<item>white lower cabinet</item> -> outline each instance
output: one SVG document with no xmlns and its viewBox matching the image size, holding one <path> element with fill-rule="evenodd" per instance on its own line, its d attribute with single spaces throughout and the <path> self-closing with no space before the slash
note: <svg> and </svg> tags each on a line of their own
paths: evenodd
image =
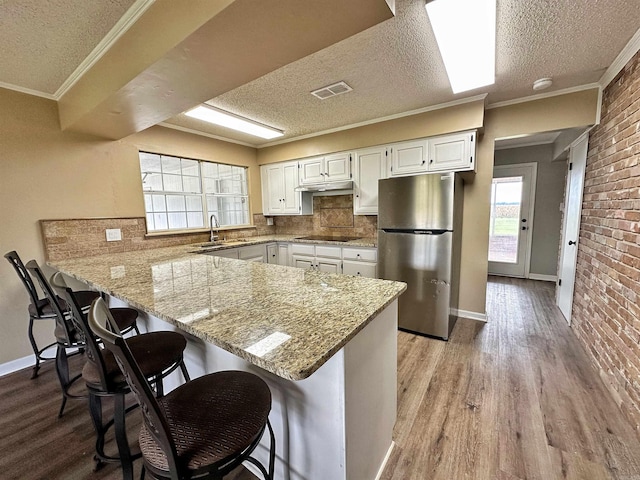
<svg viewBox="0 0 640 480">
<path fill-rule="evenodd" d="M 296 244 L 292 244 L 290 249 L 292 262 L 290 266 L 307 269 L 311 269 L 331 273 L 342 273 L 342 264 L 341 247 L 328 245 Z"/>
<path fill-rule="evenodd" d="M 343 273 L 348 275 L 361 276 L 371 278 L 377 278 L 377 250 L 373 248 L 358 248 L 346 247 L 342 249 L 343 261 Z"/>
<path fill-rule="evenodd" d="M 289 244 L 285 243 L 280 243 L 277 245 L 278 253 L 278 258 L 277 256 L 278 261 L 277 264 L 285 266 L 289 266 Z"/>
<path fill-rule="evenodd" d="M 274 244 L 266 244 L 267 263 L 272 264 L 278 264 L 278 245 L 274 243 Z"/>
</svg>

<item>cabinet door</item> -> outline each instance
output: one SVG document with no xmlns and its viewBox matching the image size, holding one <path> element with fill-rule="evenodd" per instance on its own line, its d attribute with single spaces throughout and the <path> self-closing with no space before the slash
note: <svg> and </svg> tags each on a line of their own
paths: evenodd
<svg viewBox="0 0 640 480">
<path fill-rule="evenodd" d="M 287 163 L 282 166 L 283 172 L 283 192 L 282 213 L 287 214 L 296 214 L 300 213 L 300 205 L 301 193 L 294 190 L 298 185 L 298 162 L 290 162 L 292 163 Z"/>
<path fill-rule="evenodd" d="M 429 141 L 429 171 L 449 171 L 474 170 L 474 156 L 471 151 L 472 140 L 475 140 L 475 133 L 465 133 L 463 134 L 448 135 L 434 138 Z"/>
<path fill-rule="evenodd" d="M 377 278 L 376 271 L 376 263 L 371 263 L 354 261 L 344 260 L 343 263 L 343 273 L 347 275 L 360 276 L 371 278 Z"/>
<path fill-rule="evenodd" d="M 315 264 L 318 270 L 322 272 L 335 273 L 342 273 L 342 261 L 338 259 L 334 259 L 321 257 L 316 257 Z"/>
<path fill-rule="evenodd" d="M 275 244 L 269 244 L 266 246 L 267 254 L 267 263 L 272 264 L 278 264 L 278 246 Z"/>
<path fill-rule="evenodd" d="M 267 189 L 263 193 L 263 203 L 264 201 L 263 210 L 268 214 L 279 214 L 283 213 L 284 203 L 284 175 L 283 166 L 280 164 L 270 165 L 264 166 L 262 170 L 263 180 L 263 189 Z"/>
<path fill-rule="evenodd" d="M 391 146 L 391 176 L 405 175 L 419 173 L 427 172 L 427 140 L 419 140 L 396 144 Z"/>
<path fill-rule="evenodd" d="M 300 161 L 300 176 L 299 181 L 300 185 L 319 183 L 323 183 L 325 178 L 324 163 L 324 157 L 319 157 L 317 158 L 313 158 Z"/>
<path fill-rule="evenodd" d="M 378 180 L 385 177 L 385 149 L 382 147 L 376 147 L 360 150 L 355 152 L 354 181 L 354 215 L 377 215 L 378 211 Z"/>
<path fill-rule="evenodd" d="M 324 179 L 328 182 L 349 180 L 351 177 L 351 169 L 350 171 L 352 154 L 348 152 L 346 153 L 340 153 L 324 157 Z"/>
<path fill-rule="evenodd" d="M 289 251 L 288 244 L 278 244 L 278 254 L 277 258 L 278 262 L 279 265 L 288 266 L 289 264 L 288 257 L 289 259 Z"/>
<path fill-rule="evenodd" d="M 292 266 L 294 267 L 306 269 L 311 269 L 315 265 L 313 257 L 300 256 L 293 254 L 292 257 Z"/>
</svg>

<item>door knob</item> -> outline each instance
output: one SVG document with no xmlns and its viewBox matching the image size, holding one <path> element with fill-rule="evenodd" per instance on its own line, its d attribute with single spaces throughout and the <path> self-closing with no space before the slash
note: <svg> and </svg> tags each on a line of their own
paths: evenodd
<svg viewBox="0 0 640 480">
<path fill-rule="evenodd" d="M 571 240 L 567 243 L 571 246 L 571 245 L 575 245 L 576 243 L 575 241 L 571 241 Z"/>
</svg>

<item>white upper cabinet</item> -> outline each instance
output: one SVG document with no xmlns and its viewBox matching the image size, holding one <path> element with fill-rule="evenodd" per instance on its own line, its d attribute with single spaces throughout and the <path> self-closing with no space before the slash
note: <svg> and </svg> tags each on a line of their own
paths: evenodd
<svg viewBox="0 0 640 480">
<path fill-rule="evenodd" d="M 424 173 L 428 171 L 427 159 L 428 147 L 428 141 L 424 139 L 400 143 L 389 146 L 390 158 L 390 176 L 398 176 Z"/>
<path fill-rule="evenodd" d="M 386 177 L 385 173 L 386 167 L 386 151 L 385 147 L 374 147 L 355 151 L 354 176 L 354 197 L 353 202 L 355 215 L 377 215 L 378 211 L 378 180 Z"/>
<path fill-rule="evenodd" d="M 298 161 L 288 162 L 265 165 L 261 167 L 261 173 L 263 204 L 263 211 L 264 215 L 294 215 L 303 214 L 301 204 L 301 193 L 294 190 L 298 185 Z"/>
<path fill-rule="evenodd" d="M 429 139 L 429 171 L 450 171 L 475 170 L 475 158 L 476 132 L 465 133 L 441 136 Z"/>
<path fill-rule="evenodd" d="M 303 160 L 300 161 L 300 173 L 299 184 L 303 185 L 342 181 L 351 179 L 351 170 L 350 166 L 352 155 L 349 151 L 331 155 L 323 157 L 316 157 Z"/>
</svg>

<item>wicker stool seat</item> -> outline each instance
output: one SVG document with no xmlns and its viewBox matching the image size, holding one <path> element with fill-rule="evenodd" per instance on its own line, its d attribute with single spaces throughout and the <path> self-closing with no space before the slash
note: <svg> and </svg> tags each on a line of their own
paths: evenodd
<svg viewBox="0 0 640 480">
<path fill-rule="evenodd" d="M 262 436 L 271 406 L 271 393 L 264 381 L 255 375 L 240 371 L 226 371 L 206 375 L 187 383 L 157 401 L 165 417 L 177 451 L 178 462 L 188 468 L 194 477 L 203 471 L 210 471 L 212 466 L 226 464 L 229 460 L 240 455 L 246 447 Z M 169 467 L 166 455 L 144 424 L 139 435 L 141 452 L 150 471 L 154 476 L 163 475 L 169 477 Z"/>
<path fill-rule="evenodd" d="M 103 300 L 99 299 L 93 302 L 88 315 L 89 327 L 103 342 L 105 348 L 112 352 L 130 387 L 138 399 L 143 417 L 143 425 L 139 437 L 140 448 L 144 462 L 143 475 L 147 470 L 154 479 L 220 479 L 244 462 L 250 462 L 258 468 L 266 480 L 273 480 L 275 457 L 275 438 L 268 417 L 271 407 L 271 393 L 265 382 L 259 377 L 251 373 L 239 371 L 226 371 L 209 374 L 188 382 L 161 398 L 156 398 L 127 340 L 113 331 L 113 320 Z M 267 468 L 251 456 L 268 427 L 270 438 L 269 463 Z"/>
<path fill-rule="evenodd" d="M 181 362 L 187 343 L 183 336 L 174 332 L 151 332 L 127 338 L 127 343 L 136 359 L 145 377 L 150 378 L 160 375 L 168 368 Z M 104 363 L 105 377 L 112 390 L 120 388 L 128 388 L 126 381 L 112 353 L 107 350 L 101 350 Z M 95 362 L 87 361 L 82 369 L 82 376 L 88 387 L 101 388 L 102 382 L 100 368 Z"/>
</svg>

